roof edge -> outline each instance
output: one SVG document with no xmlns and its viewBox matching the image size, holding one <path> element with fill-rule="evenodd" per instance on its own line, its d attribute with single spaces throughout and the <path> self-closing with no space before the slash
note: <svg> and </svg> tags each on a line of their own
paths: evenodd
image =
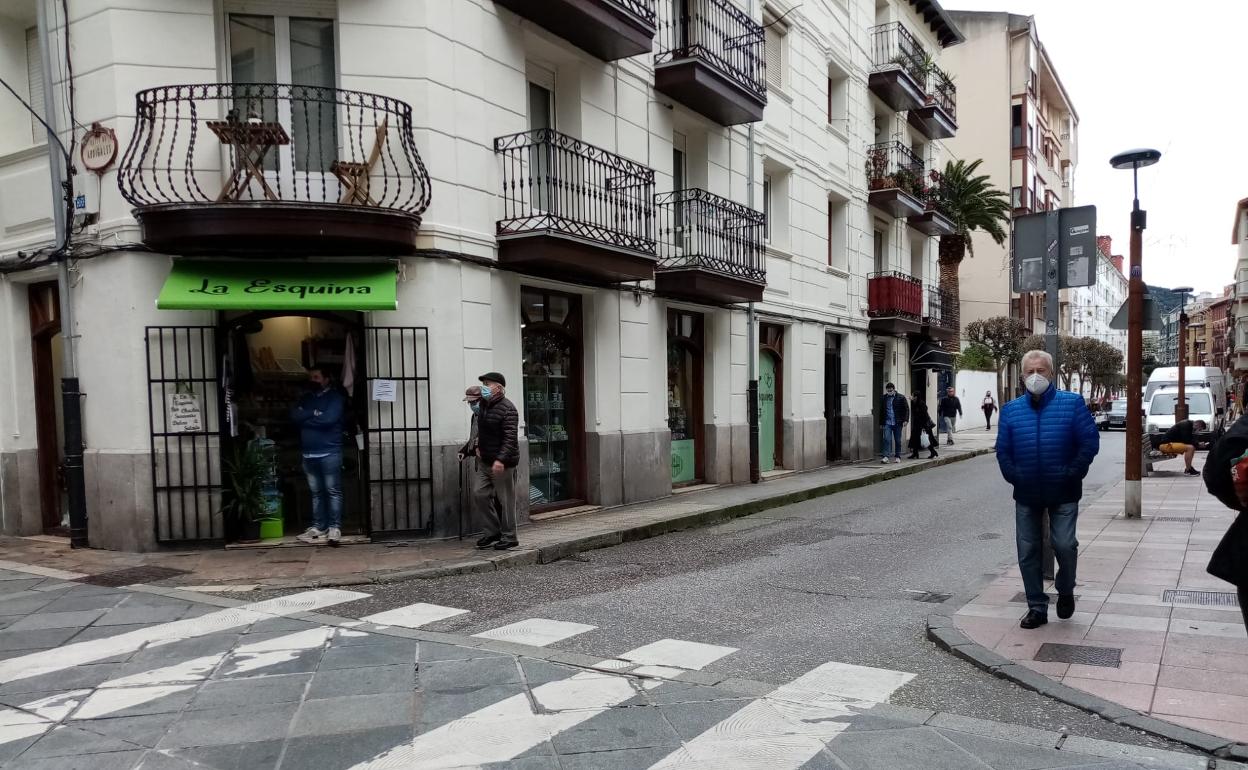
<svg viewBox="0 0 1248 770">
<path fill-rule="evenodd" d="M 958 27 L 949 12 L 944 9 L 938 0 L 908 0 L 916 12 L 920 14 L 935 34 L 943 49 L 966 41 L 965 36 Z"/>
</svg>

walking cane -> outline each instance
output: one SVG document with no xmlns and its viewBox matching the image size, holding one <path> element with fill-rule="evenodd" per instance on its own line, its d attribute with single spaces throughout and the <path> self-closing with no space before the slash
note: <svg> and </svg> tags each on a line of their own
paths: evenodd
<svg viewBox="0 0 1248 770">
<path fill-rule="evenodd" d="M 458 473 L 459 489 L 458 500 L 459 514 L 458 539 L 462 541 L 464 532 L 464 511 L 465 507 L 464 494 L 464 460 L 458 460 Z"/>
</svg>

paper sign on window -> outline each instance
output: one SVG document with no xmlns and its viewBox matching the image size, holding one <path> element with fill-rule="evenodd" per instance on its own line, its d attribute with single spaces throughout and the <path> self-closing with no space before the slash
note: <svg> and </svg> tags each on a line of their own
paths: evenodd
<svg viewBox="0 0 1248 770">
<path fill-rule="evenodd" d="M 394 380 L 388 380 L 378 379 L 372 381 L 372 400 L 377 401 L 396 402 L 396 384 Z"/>
<path fill-rule="evenodd" d="M 168 433 L 186 433 L 201 432 L 203 428 L 201 403 L 198 395 L 191 393 L 177 393 L 168 395 Z"/>
</svg>

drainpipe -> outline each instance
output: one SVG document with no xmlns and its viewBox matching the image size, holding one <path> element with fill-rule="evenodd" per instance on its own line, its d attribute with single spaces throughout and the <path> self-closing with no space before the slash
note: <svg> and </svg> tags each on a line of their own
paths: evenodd
<svg viewBox="0 0 1248 770">
<path fill-rule="evenodd" d="M 752 300 L 748 305 L 747 314 L 747 421 L 749 428 L 749 477 L 751 483 L 756 484 L 761 480 L 760 463 L 757 363 L 756 358 L 758 354 L 755 309 L 755 304 Z M 757 210 L 755 204 L 755 173 L 754 168 L 755 130 L 754 123 L 750 123 L 747 128 L 747 205 L 752 210 Z M 756 3 L 751 0 L 749 11 L 751 18 L 756 18 Z"/>
<path fill-rule="evenodd" d="M 88 532 L 83 461 L 81 397 L 76 370 L 75 342 L 76 338 L 67 253 L 60 253 L 58 260 L 58 292 L 63 354 L 61 387 L 63 414 L 64 473 L 67 487 L 70 527 L 70 545 L 74 548 L 88 547 Z M 70 193 L 62 163 L 73 161 L 63 156 L 58 136 L 54 72 L 51 64 L 50 37 L 46 0 L 37 0 L 37 29 L 40 41 L 41 61 L 45 86 L 44 93 L 45 120 L 48 127 L 48 148 L 52 193 L 52 203 L 56 245 L 63 250 L 67 245 L 67 197 Z M 68 42 L 68 19 L 66 19 L 66 38 Z"/>
</svg>

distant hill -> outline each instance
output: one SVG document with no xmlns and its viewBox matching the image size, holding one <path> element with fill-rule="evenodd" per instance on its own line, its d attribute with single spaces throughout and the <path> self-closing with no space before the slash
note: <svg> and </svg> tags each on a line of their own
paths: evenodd
<svg viewBox="0 0 1248 770">
<path fill-rule="evenodd" d="M 1163 315 L 1179 307 L 1182 301 L 1181 295 L 1166 288 L 1145 284 L 1146 289 L 1146 293 L 1150 295 L 1158 306 L 1160 311 Z"/>
</svg>

